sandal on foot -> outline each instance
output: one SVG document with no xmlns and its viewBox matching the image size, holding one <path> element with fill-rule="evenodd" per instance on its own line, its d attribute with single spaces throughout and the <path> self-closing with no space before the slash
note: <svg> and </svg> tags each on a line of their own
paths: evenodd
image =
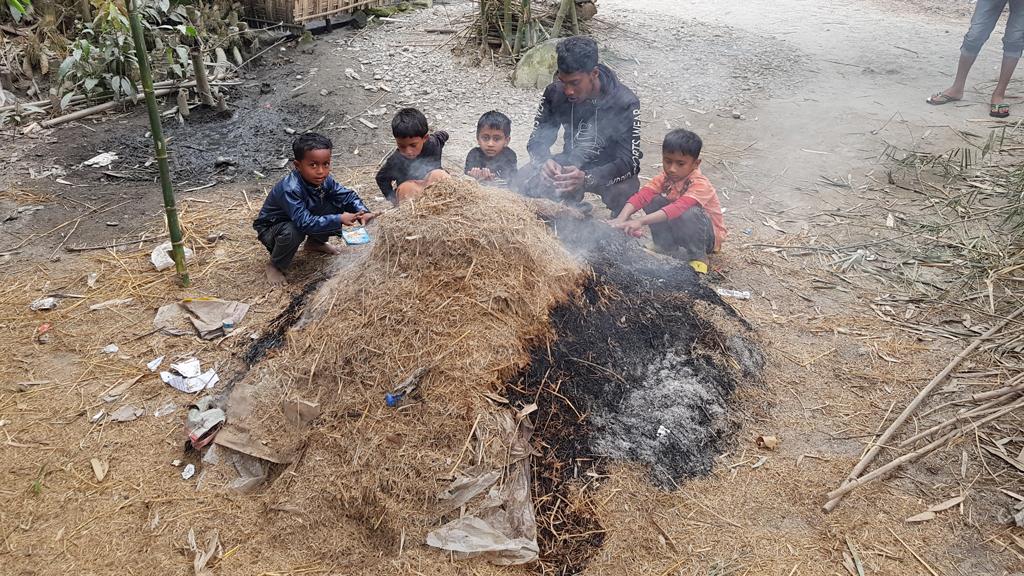
<svg viewBox="0 0 1024 576">
<path fill-rule="evenodd" d="M 1004 103 L 998 104 L 991 104 L 990 111 L 990 116 L 996 118 L 1007 118 L 1010 114 L 1010 109 L 1009 105 Z"/>
<path fill-rule="evenodd" d="M 933 105 L 943 105 L 948 103 L 960 101 L 960 98 L 955 98 L 944 93 L 940 92 L 933 95 L 926 99 L 926 103 Z"/>
</svg>

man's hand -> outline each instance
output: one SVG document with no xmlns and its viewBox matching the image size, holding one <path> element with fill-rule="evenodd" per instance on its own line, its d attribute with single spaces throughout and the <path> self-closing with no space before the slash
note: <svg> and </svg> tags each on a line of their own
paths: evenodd
<svg viewBox="0 0 1024 576">
<path fill-rule="evenodd" d="M 357 222 L 359 217 L 357 214 L 345 212 L 340 215 L 342 225 L 350 226 Z"/>
<path fill-rule="evenodd" d="M 563 167 L 561 174 L 555 176 L 555 191 L 561 195 L 566 196 L 574 193 L 581 189 L 584 183 L 586 176 L 585 172 L 576 167 Z"/>
<path fill-rule="evenodd" d="M 542 177 L 545 183 L 549 185 L 554 185 L 557 177 L 561 174 L 563 169 L 562 166 L 553 160 L 549 160 L 542 166 L 541 173 Z"/>
<path fill-rule="evenodd" d="M 378 215 L 373 212 L 362 212 L 358 214 L 357 213 L 356 218 L 360 225 L 364 226 L 374 219 Z"/>
</svg>

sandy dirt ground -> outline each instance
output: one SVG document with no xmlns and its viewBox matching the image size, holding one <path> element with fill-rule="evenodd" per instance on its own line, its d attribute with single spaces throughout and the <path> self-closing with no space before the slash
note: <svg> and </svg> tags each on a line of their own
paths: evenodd
<svg viewBox="0 0 1024 576">
<path fill-rule="evenodd" d="M 998 31 L 978 61 L 963 103 L 931 108 L 924 98 L 949 84 L 972 4 L 965 2 L 858 0 L 716 0 L 712 2 L 602 0 L 592 32 L 607 49 L 609 63 L 643 102 L 644 177 L 657 174 L 661 136 L 671 128 L 688 127 L 705 138 L 705 172 L 719 188 L 732 236 L 715 263 L 717 285 L 754 294 L 734 306 L 755 326 L 768 361 L 762 378 L 739 387 L 732 407 L 741 429 L 710 475 L 666 491 L 653 487 L 638 467 L 615 464 L 596 495 L 604 540 L 585 574 L 846 574 L 843 555 L 857 549 L 866 574 L 1019 574 L 1024 572 L 1022 533 L 1005 515 L 1012 500 L 984 482 L 986 467 L 969 443 L 937 453 L 888 480 L 854 492 L 830 515 L 821 511 L 825 493 L 839 485 L 888 413 L 903 406 L 958 350 L 958 345 L 913 338 L 879 319 L 870 306 L 881 287 L 867 279 L 853 287 L 838 284 L 813 252 L 794 257 L 765 246 L 822 241 L 844 246 L 873 241 L 871 230 L 828 215 L 915 200 L 895 188 L 880 192 L 862 185 L 884 180 L 886 145 L 941 151 L 957 144 L 956 130 L 980 131 L 999 60 Z M 511 88 L 506 67 L 476 62 L 473 50 L 450 52 L 458 42 L 424 28 L 467 25 L 472 5 L 454 0 L 363 31 L 339 30 L 319 37 L 309 52 L 285 43 L 231 89 L 234 118 L 198 117 L 190 125 L 168 127 L 183 223 L 197 259 L 191 264 L 194 288 L 186 290 L 148 264 L 149 252 L 162 235 L 161 204 L 147 147 L 144 116 L 136 111 L 0 142 L 0 214 L 12 214 L 0 226 L 0 324 L 5 352 L 0 358 L 0 574 L 192 573 L 190 531 L 201 545 L 217 529 L 225 554 L 214 563 L 217 574 L 430 573 L 420 559 L 437 553 L 420 542 L 404 543 L 404 555 L 383 546 L 375 559 L 345 557 L 355 544 L 337 545 L 332 556 L 272 530 L 281 525 L 299 534 L 330 535 L 265 498 L 230 495 L 202 486 L 202 475 L 183 481 L 179 464 L 202 464 L 182 449 L 181 420 L 189 398 L 168 388 L 144 368 L 156 356 L 195 355 L 230 382 L 244 375 L 249 340 L 273 329 L 273 319 L 332 263 L 322 256 L 302 255 L 285 289 L 273 289 L 261 278 L 263 251 L 249 225 L 287 155 L 288 129 L 316 128 L 334 138 L 336 174 L 376 207 L 384 206 L 371 177 L 388 149 L 391 113 L 406 104 L 424 108 L 434 128 L 452 132 L 445 163 L 456 170 L 472 145 L 478 115 L 496 107 L 513 117 L 513 146 L 522 157 L 539 91 Z M 158 305 L 196 295 L 242 300 L 253 305 L 244 326 L 228 339 L 208 342 L 153 334 L 152 317 Z M 963 494 L 964 504 L 922 524 L 904 522 L 930 505 Z M 93 417 L 127 402 L 146 409 L 141 419 L 121 424 Z M 51 312 L 27 313 L 30 302 L 50 293 L 70 294 Z M 473 562 L 451 564 L 444 574 L 496 574 L 500 570 Z M 121 158 L 105 169 L 84 168 L 83 161 L 112 150 Z M 100 399 L 109 388 L 143 375 L 115 404 Z M 762 434 L 782 439 L 774 452 L 759 450 L 753 439 Z M 110 467 L 104 482 L 97 482 L 89 462 L 95 457 Z M 130 297 L 131 303 L 90 312 L 91 304 Z M 1017 80 L 1010 85 L 1011 106 L 1024 106 Z M 823 184 L 822 177 L 851 183 L 847 188 Z M 46 344 L 37 337 L 43 323 L 51 325 Z M 1024 494 L 1019 478 L 1002 486 Z M 113 355 L 99 352 L 113 342 L 121 349 Z"/>
</svg>

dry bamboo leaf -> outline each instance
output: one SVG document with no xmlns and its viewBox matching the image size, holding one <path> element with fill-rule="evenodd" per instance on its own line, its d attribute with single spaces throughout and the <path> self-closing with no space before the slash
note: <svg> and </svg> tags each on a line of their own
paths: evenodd
<svg viewBox="0 0 1024 576">
<path fill-rule="evenodd" d="M 923 522 L 935 519 L 936 515 L 933 511 L 929 510 L 906 519 L 906 522 L 911 523 Z"/>
<path fill-rule="evenodd" d="M 955 497 L 929 507 L 927 511 L 934 512 L 940 512 L 951 508 L 958 505 L 965 500 L 965 496 L 958 496 L 960 497 Z"/>
<path fill-rule="evenodd" d="M 109 464 L 96 458 L 92 458 L 90 461 L 91 466 L 97 481 L 102 483 L 109 469 Z"/>
</svg>

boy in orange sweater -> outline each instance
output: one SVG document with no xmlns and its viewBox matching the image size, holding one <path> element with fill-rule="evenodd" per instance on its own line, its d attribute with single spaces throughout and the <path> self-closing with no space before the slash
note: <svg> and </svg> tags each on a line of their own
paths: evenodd
<svg viewBox="0 0 1024 576">
<path fill-rule="evenodd" d="M 668 133 L 663 142 L 663 171 L 629 199 L 622 211 L 610 224 L 633 236 L 643 235 L 642 227 L 649 226 L 656 247 L 662 251 L 687 260 L 697 273 L 706 273 L 708 269 L 708 254 L 719 250 L 727 235 L 720 202 L 714 187 L 700 171 L 702 142 L 699 136 L 687 130 L 679 129 Z M 638 210 L 643 210 L 644 217 L 631 218 Z"/>
</svg>

